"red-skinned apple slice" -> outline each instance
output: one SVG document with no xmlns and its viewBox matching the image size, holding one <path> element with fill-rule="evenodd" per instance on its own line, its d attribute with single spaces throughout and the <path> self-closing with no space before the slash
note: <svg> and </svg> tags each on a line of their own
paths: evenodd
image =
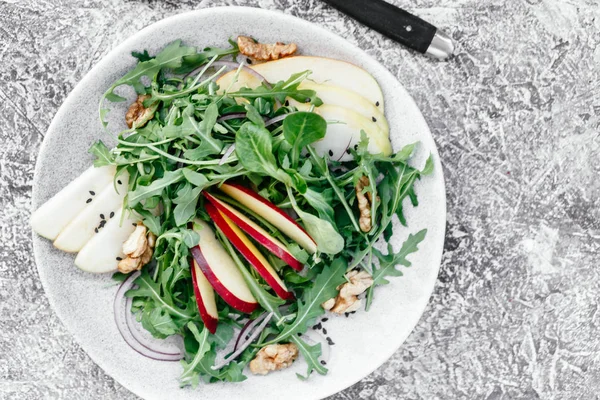
<svg viewBox="0 0 600 400">
<path fill-rule="evenodd" d="M 238 269 L 233 260 L 215 236 L 213 231 L 209 225 L 203 221 L 196 219 L 193 224 L 193 228 L 200 236 L 200 240 L 199 244 L 191 249 L 191 253 L 199 268 L 216 292 L 222 297 L 224 301 L 237 310 L 246 313 L 250 313 L 258 307 L 258 303 L 250 291 L 241 273 Z"/>
<path fill-rule="evenodd" d="M 243 186 L 232 183 L 225 183 L 221 185 L 220 190 L 255 212 L 277 228 L 311 254 L 315 253 L 317 249 L 317 245 L 304 229 L 286 213 L 278 207 L 255 192 Z"/>
<path fill-rule="evenodd" d="M 210 283 L 203 273 L 195 260 L 193 260 L 191 271 L 193 286 L 197 304 L 200 314 L 202 320 L 209 332 L 215 334 L 218 322 L 218 314 L 214 291 Z"/>
<path fill-rule="evenodd" d="M 221 200 L 206 192 L 203 192 L 204 196 L 221 212 L 229 218 L 251 237 L 267 249 L 277 257 L 284 261 L 294 269 L 300 272 L 303 268 L 302 263 L 295 258 L 289 251 L 283 243 L 273 237 L 265 230 L 249 218 L 228 204 Z"/>
<path fill-rule="evenodd" d="M 256 247 L 232 220 L 219 211 L 211 202 L 206 202 L 205 208 L 210 217 L 216 225 L 231 242 L 236 249 L 242 254 L 280 298 L 286 300 L 294 298 L 292 293 L 288 291 L 284 283 L 277 274 L 277 273 Z"/>
</svg>

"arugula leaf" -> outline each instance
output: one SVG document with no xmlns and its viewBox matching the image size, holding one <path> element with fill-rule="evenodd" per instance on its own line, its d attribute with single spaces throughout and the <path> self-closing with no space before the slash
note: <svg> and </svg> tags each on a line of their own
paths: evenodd
<svg viewBox="0 0 600 400">
<path fill-rule="evenodd" d="M 141 319 L 142 326 L 156 338 L 163 339 L 178 332 L 178 328 L 171 316 L 163 307 L 156 307 L 146 306 L 143 311 Z"/>
<path fill-rule="evenodd" d="M 246 116 L 250 121 L 251 122 L 260 127 L 265 127 L 265 123 L 262 117 L 258 111 L 254 106 L 249 103 L 248 102 L 245 106 L 246 112 Z M 256 100 L 263 99 L 261 98 L 260 98 Z"/>
<path fill-rule="evenodd" d="M 133 191 L 128 193 L 128 201 L 129 207 L 133 207 L 143 200 L 160 194 L 163 190 L 171 185 L 180 181 L 184 178 L 182 170 L 181 169 L 174 171 L 166 171 L 161 179 L 154 180 L 149 186 L 139 186 Z"/>
<path fill-rule="evenodd" d="M 242 125 L 237 134 L 235 140 L 235 151 L 241 164 L 249 171 L 265 175 L 273 176 L 277 175 L 277 166 L 272 147 L 272 138 L 270 133 L 266 128 L 258 126 L 249 121 Z"/>
<path fill-rule="evenodd" d="M 327 122 L 318 114 L 310 112 L 299 112 L 289 115 L 284 119 L 283 126 L 283 133 L 286 141 L 292 145 L 292 149 L 290 155 L 291 166 L 295 168 L 297 167 L 301 151 L 308 145 L 325 137 L 327 126 Z"/>
<path fill-rule="evenodd" d="M 324 309 L 321 306 L 322 303 L 336 296 L 338 292 L 336 288 L 345 281 L 344 275 L 347 268 L 347 262 L 342 258 L 336 258 L 330 266 L 326 266 L 320 274 L 316 278 L 312 286 L 304 292 L 303 297 L 298 303 L 298 309 L 295 320 L 289 324 L 285 325 L 282 331 L 276 338 L 272 339 L 269 343 L 274 343 L 282 341 L 293 335 L 306 332 L 309 326 L 313 324 L 316 318 L 325 313 Z"/>
<path fill-rule="evenodd" d="M 95 156 L 94 165 L 96 167 L 111 165 L 115 165 L 115 161 L 114 156 L 105 144 L 100 140 L 92 145 L 88 151 L 91 154 Z"/>
<path fill-rule="evenodd" d="M 426 161 L 426 163 L 422 171 L 421 170 L 421 175 L 425 176 L 433 173 L 434 166 L 433 155 L 430 155 Z"/>
<path fill-rule="evenodd" d="M 380 267 L 373 271 L 373 285 L 382 285 L 390 283 L 385 277 L 392 276 L 401 276 L 403 273 L 397 270 L 395 266 L 402 265 L 410 268 L 411 264 L 406 257 L 410 254 L 416 252 L 418 249 L 418 244 L 423 241 L 427 233 L 427 229 L 423 229 L 415 234 L 410 234 L 406 241 L 403 244 L 401 248 L 397 253 L 393 251 L 392 245 L 388 243 L 388 255 L 383 255 L 378 249 L 373 249 L 373 251 L 380 261 Z"/>
<path fill-rule="evenodd" d="M 127 291 L 126 296 L 134 298 L 137 297 L 143 297 L 152 298 L 156 304 L 160 306 L 173 317 L 179 318 L 185 321 L 192 319 L 192 315 L 188 309 L 181 309 L 175 305 L 168 291 L 161 291 L 161 285 L 158 283 L 153 281 L 146 271 L 143 271 L 141 275 L 137 278 L 135 282 L 138 286 L 138 288 Z"/>
<path fill-rule="evenodd" d="M 335 229 L 331 222 L 322 219 L 299 209 L 295 209 L 296 212 L 302 220 L 304 227 L 313 240 L 316 242 L 318 250 L 323 253 L 334 255 L 342 251 L 344 247 L 344 239 Z"/>
<path fill-rule="evenodd" d="M 180 361 L 183 368 L 183 373 L 180 378 L 180 385 L 182 386 L 190 385 L 193 387 L 197 386 L 198 382 L 198 377 L 196 369 L 205 356 L 210 350 L 210 345 L 208 341 L 208 329 L 202 327 L 202 332 L 199 332 L 198 327 L 192 322 L 188 322 L 187 327 L 198 343 L 198 349 L 192 360 L 189 363 L 184 360 Z"/>
<path fill-rule="evenodd" d="M 178 197 L 173 200 L 173 202 L 176 206 L 173 212 L 176 226 L 183 226 L 195 216 L 198 199 L 202 190 L 202 187 L 196 187 L 192 189 L 192 185 L 188 183 L 178 192 Z"/>
<path fill-rule="evenodd" d="M 201 188 L 205 188 L 209 182 L 205 175 L 202 174 L 192 170 L 191 170 L 187 168 L 183 169 L 183 174 L 186 180 L 192 184 L 196 186 Z"/>
</svg>

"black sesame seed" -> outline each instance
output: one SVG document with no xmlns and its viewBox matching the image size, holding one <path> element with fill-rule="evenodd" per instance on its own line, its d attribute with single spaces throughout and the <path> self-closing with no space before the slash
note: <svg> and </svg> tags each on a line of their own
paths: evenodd
<svg viewBox="0 0 600 400">
<path fill-rule="evenodd" d="M 372 117 L 372 121 L 375 122 L 377 122 L 377 119 L 374 117 Z"/>
<path fill-rule="evenodd" d="M 297 333 L 298 336 L 302 336 L 302 333 L 300 332 Z"/>
<path fill-rule="evenodd" d="M 100 218 L 103 220 L 105 220 L 105 218 L 104 214 L 100 214 Z"/>
<path fill-rule="evenodd" d="M 322 360 L 319 362 L 323 365 L 324 365 L 328 364 L 323 360 Z"/>
<path fill-rule="evenodd" d="M 347 319 L 349 317 L 349 313 L 346 313 L 344 314 Z"/>
<path fill-rule="evenodd" d="M 347 153 L 345 154 L 350 154 L 351 152 L 349 148 L 347 148 L 345 152 Z"/>
<path fill-rule="evenodd" d="M 121 180 L 117 180 L 117 182 L 120 186 L 122 184 Z"/>
<path fill-rule="evenodd" d="M 331 345 L 335 345 L 335 344 L 330 337 L 327 337 L 326 339 L 328 344 Z"/>
<path fill-rule="evenodd" d="M 327 334 L 327 331 L 324 327 L 322 330 L 323 334 Z"/>
<path fill-rule="evenodd" d="M 95 233 L 98 233 L 98 228 L 95 228 Z"/>
<path fill-rule="evenodd" d="M 354 311 L 350 312 L 350 314 L 355 314 L 356 312 L 357 311 Z"/>
<path fill-rule="evenodd" d="M 95 192 L 93 191 L 89 191 L 89 192 L 93 197 L 95 194 Z"/>
<path fill-rule="evenodd" d="M 325 317 L 324 318 L 323 317 L 321 321 L 324 322 L 328 321 L 329 318 Z"/>
<path fill-rule="evenodd" d="M 305 156 L 307 158 L 311 157 L 310 156 L 310 153 L 306 153 Z"/>
<path fill-rule="evenodd" d="M 322 327 L 321 323 L 319 323 L 315 325 L 311 328 L 314 330 L 318 330 L 322 328 Z"/>
<path fill-rule="evenodd" d="M 137 227 L 137 224 L 136 223 L 132 223 L 133 226 L 136 227 Z"/>
<path fill-rule="evenodd" d="M 105 226 L 106 222 L 106 220 L 102 220 L 101 222 L 100 220 L 99 228 L 101 228 Z"/>
<path fill-rule="evenodd" d="M 109 216 L 109 218 L 113 218 L 114 216 L 114 212 L 111 212 Z"/>
<path fill-rule="evenodd" d="M 90 198 L 86 200 L 86 203 L 89 203 L 93 200 Z"/>
<path fill-rule="evenodd" d="M 118 261 L 121 261 L 123 259 L 120 257 L 116 257 L 117 262 Z"/>
<path fill-rule="evenodd" d="M 249 64 L 252 64 L 252 60 L 250 58 L 246 58 L 246 62 Z"/>
<path fill-rule="evenodd" d="M 333 155 L 333 151 L 331 150 L 329 150 L 328 153 L 331 158 Z"/>
<path fill-rule="evenodd" d="M 378 100 L 375 105 L 378 107 L 380 104 Z"/>
<path fill-rule="evenodd" d="M 289 100 L 286 100 L 284 104 L 285 106 L 289 106 Z"/>
<path fill-rule="evenodd" d="M 358 144 L 355 144 L 353 148 L 355 149 L 353 150 L 357 150 L 358 148 Z"/>
</svg>

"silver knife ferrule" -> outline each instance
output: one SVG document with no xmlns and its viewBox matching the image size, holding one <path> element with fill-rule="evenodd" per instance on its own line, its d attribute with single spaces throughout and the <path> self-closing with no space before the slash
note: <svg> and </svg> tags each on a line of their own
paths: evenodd
<svg viewBox="0 0 600 400">
<path fill-rule="evenodd" d="M 438 29 L 435 34 L 430 44 L 425 53 L 430 56 L 441 60 L 445 59 L 451 56 L 455 49 L 454 43 L 450 37 L 446 34 Z"/>
</svg>

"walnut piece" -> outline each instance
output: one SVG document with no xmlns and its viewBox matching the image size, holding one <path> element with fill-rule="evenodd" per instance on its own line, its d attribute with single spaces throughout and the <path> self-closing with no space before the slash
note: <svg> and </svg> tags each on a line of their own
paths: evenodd
<svg viewBox="0 0 600 400">
<path fill-rule="evenodd" d="M 131 128 L 135 125 L 136 129 L 142 127 L 150 120 L 154 117 L 154 113 L 155 109 L 151 107 L 145 108 L 143 102 L 151 97 L 150 95 L 138 95 L 136 101 L 130 105 L 125 117 L 126 122 L 129 128 Z"/>
<path fill-rule="evenodd" d="M 123 244 L 123 253 L 133 258 L 137 258 L 141 256 L 145 251 L 148 246 L 148 243 L 146 235 L 147 228 L 142 224 L 138 223 L 135 230 Z"/>
<path fill-rule="evenodd" d="M 263 61 L 277 60 L 277 59 L 286 57 L 292 55 L 296 52 L 297 48 L 296 44 L 293 43 L 287 44 L 280 42 L 273 44 L 264 44 L 255 42 L 252 38 L 244 36 L 238 36 L 237 43 L 241 54 L 252 58 L 256 60 Z"/>
<path fill-rule="evenodd" d="M 254 359 L 249 364 L 250 369 L 253 374 L 265 375 L 270 372 L 283 369 L 289 367 L 298 356 L 298 350 L 295 344 L 291 343 L 285 344 L 273 344 L 265 346 L 259 351 Z"/>
<path fill-rule="evenodd" d="M 357 183 L 355 187 L 356 195 L 358 203 L 358 207 L 360 212 L 359 224 L 361 231 L 365 232 L 369 232 L 372 228 L 371 221 L 371 210 L 372 198 L 370 192 L 363 193 L 364 188 L 369 186 L 370 184 L 369 178 L 365 176 L 362 176 Z"/>
<path fill-rule="evenodd" d="M 346 274 L 347 282 L 337 287 L 339 293 L 336 298 L 328 300 L 321 305 L 324 309 L 338 314 L 342 314 L 358 310 L 362 304 L 362 300 L 357 297 L 369 288 L 373 284 L 373 280 L 370 274 L 365 271 L 360 271 L 352 270 Z"/>
<path fill-rule="evenodd" d="M 156 236 L 145 227 L 142 223 L 138 223 L 135 229 L 129 237 L 123 244 L 123 253 L 127 256 L 118 262 L 118 271 L 126 274 L 136 270 L 138 270 L 151 261 L 156 240 Z"/>
</svg>

